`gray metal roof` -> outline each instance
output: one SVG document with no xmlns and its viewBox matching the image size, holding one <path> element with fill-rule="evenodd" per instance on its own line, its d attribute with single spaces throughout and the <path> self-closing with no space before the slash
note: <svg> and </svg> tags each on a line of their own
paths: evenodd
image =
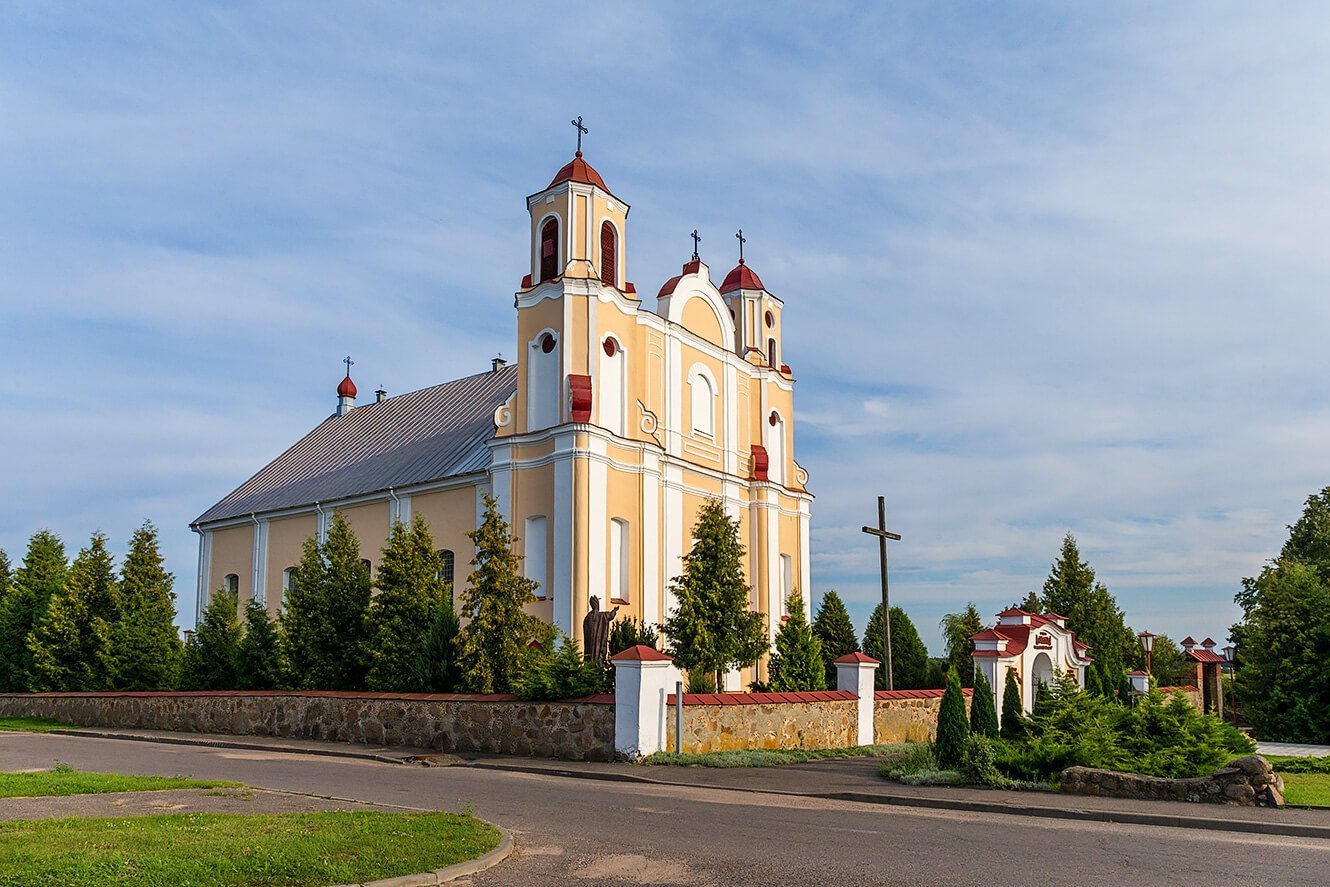
<svg viewBox="0 0 1330 887">
<path fill-rule="evenodd" d="M 439 480 L 486 469 L 490 458 L 486 443 L 494 433 L 493 412 L 516 391 L 517 368 L 510 366 L 356 407 L 343 415 L 330 417 L 197 519 L 201 523 L 329 501 Z"/>
</svg>

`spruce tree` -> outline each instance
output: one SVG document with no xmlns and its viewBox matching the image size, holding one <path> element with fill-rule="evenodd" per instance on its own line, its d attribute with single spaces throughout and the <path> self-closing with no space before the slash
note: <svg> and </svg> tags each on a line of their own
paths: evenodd
<svg viewBox="0 0 1330 887">
<path fill-rule="evenodd" d="M 146 521 L 134 534 L 121 569 L 120 586 L 121 613 L 112 630 L 107 666 L 110 686 L 116 689 L 145 691 L 174 689 L 178 682 L 182 647 L 174 622 L 175 614 L 174 576 L 165 570 L 158 539 L 158 531 L 151 522 Z"/>
<path fill-rule="evenodd" d="M 1003 739 L 1016 740 L 1022 738 L 1025 733 L 1025 724 L 1020 689 L 1017 681 L 1015 668 L 1008 668 L 1006 676 L 1002 702 L 1002 715 L 1000 729 L 1000 734 Z"/>
<path fill-rule="evenodd" d="M 948 678 L 947 686 L 940 705 L 935 743 L 935 754 L 939 767 L 943 769 L 956 770 L 962 766 L 965 747 L 968 740 L 970 727 L 966 713 L 963 690 L 957 672 L 952 670 Z"/>
<path fill-rule="evenodd" d="M 0 608 L 2 608 L 11 588 L 13 578 L 11 564 L 7 553 L 2 549 L 0 549 Z"/>
<path fill-rule="evenodd" d="M 431 619 L 445 593 L 445 584 L 441 576 L 440 558 L 435 551 L 433 539 L 423 518 L 418 514 L 413 517 L 409 526 L 397 521 L 393 527 L 378 570 L 377 583 L 378 592 L 370 603 L 369 629 L 372 640 L 368 686 L 373 690 L 395 692 L 419 691 L 415 673 L 417 662 L 431 628 Z"/>
<path fill-rule="evenodd" d="M 950 668 L 959 675 L 963 686 L 970 686 L 972 682 L 972 656 L 974 645 L 970 638 L 984 630 L 985 626 L 982 618 L 974 604 L 970 601 L 960 613 L 948 614 L 944 616 L 940 623 Z"/>
<path fill-rule="evenodd" d="M 813 631 L 820 641 L 825 671 L 826 686 L 831 689 L 837 686 L 838 676 L 834 661 L 842 656 L 861 650 L 853 624 L 842 600 L 836 591 L 829 590 L 822 596 L 813 624 Z"/>
<path fill-rule="evenodd" d="M 48 691 L 91 691 L 108 689 L 109 681 L 106 665 L 110 657 L 111 632 L 119 613 L 119 592 L 114 571 L 114 562 L 103 533 L 97 532 L 75 559 L 63 588 L 51 597 L 45 613 L 28 636 L 27 645 L 32 657 L 32 671 L 29 681 L 30 689 Z"/>
<path fill-rule="evenodd" d="M 219 589 L 212 597 L 204 611 L 203 618 L 198 625 L 193 641 L 186 646 L 183 658 L 181 683 L 184 690 L 233 690 L 238 688 L 238 657 L 241 632 L 237 616 L 238 604 L 236 598 L 224 589 Z"/>
<path fill-rule="evenodd" d="M 1038 681 L 1034 689 L 1034 701 L 1030 717 L 1040 726 L 1053 710 L 1054 694 L 1049 685 L 1043 681 Z"/>
<path fill-rule="evenodd" d="M 975 735 L 997 738 L 999 734 L 999 727 L 993 691 L 981 669 L 976 671 L 970 713 L 970 731 Z"/>
<path fill-rule="evenodd" d="M 10 591 L 0 603 L 0 692 L 22 692 L 30 689 L 33 668 L 31 653 L 27 645 L 28 637 L 45 615 L 51 597 L 63 589 L 69 569 L 64 545 L 56 535 L 47 530 L 40 530 L 30 538 L 22 565 L 15 571 Z"/>
<path fill-rule="evenodd" d="M 752 665 L 769 648 L 763 616 L 749 608 L 750 590 L 743 571 L 744 548 L 739 539 L 739 520 L 728 517 L 720 500 L 711 499 L 702 506 L 692 532 L 693 547 L 683 560 L 683 574 L 674 578 L 671 587 L 677 603 L 676 609 L 666 622 L 667 650 L 680 666 L 691 673 L 702 672 L 711 676 L 720 687 L 724 671 Z"/>
<path fill-rule="evenodd" d="M 772 692 L 795 692 L 821 690 L 825 688 L 825 664 L 822 657 L 821 644 L 805 616 L 804 604 L 801 593 L 796 589 L 791 594 L 787 603 L 788 618 L 783 622 L 775 638 L 775 651 L 769 662 L 769 685 Z"/>
<path fill-rule="evenodd" d="M 1099 673 L 1098 669 L 1094 668 L 1093 663 L 1085 670 L 1085 692 L 1091 696 L 1100 697 L 1104 695 L 1099 677 Z"/>
<path fill-rule="evenodd" d="M 468 584 L 462 596 L 463 613 L 470 621 L 460 632 L 459 643 L 462 685 L 471 693 L 513 693 L 529 656 L 529 645 L 545 636 L 540 621 L 525 611 L 524 607 L 535 600 L 536 582 L 521 575 L 521 557 L 514 552 L 514 541 L 507 523 L 498 512 L 497 500 L 487 494 L 483 521 L 477 529 L 468 534 L 476 548 Z"/>
<path fill-rule="evenodd" d="M 1090 654 L 1112 671 L 1134 656 L 1137 644 L 1124 622 L 1124 616 L 1112 594 L 1096 578 L 1094 571 L 1081 557 L 1076 538 L 1068 532 L 1064 538 L 1059 555 L 1051 566 L 1050 573 L 1044 584 L 1041 599 L 1045 612 L 1056 613 L 1067 618 L 1067 627 L 1077 635 L 1078 640 L 1090 646 Z"/>
<path fill-rule="evenodd" d="M 269 615 L 265 606 L 252 598 L 246 605 L 243 633 L 236 647 L 236 659 L 235 682 L 237 690 L 271 690 L 280 688 L 284 682 L 284 664 L 276 623 Z"/>
<path fill-rule="evenodd" d="M 656 649 L 659 639 L 655 626 L 644 624 L 639 625 L 634 617 L 624 617 L 614 621 L 611 626 L 609 637 L 610 641 L 609 648 L 612 655 L 635 646 L 642 645 Z"/>
<path fill-rule="evenodd" d="M 893 690 L 924 689 L 929 682 L 930 663 L 927 651 L 914 625 L 902 608 L 893 606 L 891 612 L 892 668 Z M 882 609 L 879 603 L 873 611 L 865 630 L 863 650 L 866 655 L 884 662 L 882 625 L 881 620 Z M 879 667 L 875 673 L 875 689 L 886 689 L 886 667 Z"/>
<path fill-rule="evenodd" d="M 451 586 L 445 585 L 444 594 L 430 615 L 428 632 L 423 640 L 413 665 L 412 684 L 422 692 L 450 692 L 458 689 L 460 681 L 458 639 L 460 624 L 455 608 Z"/>
<path fill-rule="evenodd" d="M 370 569 L 361 559 L 359 541 L 342 513 L 335 512 L 322 545 L 313 539 L 307 540 L 295 573 L 282 622 L 291 681 L 297 688 L 351 690 L 364 688 L 369 648 L 367 615 L 371 596 Z"/>
</svg>

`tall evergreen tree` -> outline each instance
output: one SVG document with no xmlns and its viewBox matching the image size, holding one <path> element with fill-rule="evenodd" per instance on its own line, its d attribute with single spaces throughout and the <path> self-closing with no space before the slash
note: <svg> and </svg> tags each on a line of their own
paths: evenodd
<svg viewBox="0 0 1330 887">
<path fill-rule="evenodd" d="M 1124 621 L 1124 616 L 1115 599 L 1103 584 L 1096 581 L 1095 573 L 1081 557 L 1076 539 L 1071 533 L 1066 533 L 1060 552 L 1044 584 L 1041 598 L 1045 612 L 1056 613 L 1066 617 L 1068 628 L 1076 633 L 1079 640 L 1090 645 L 1090 653 L 1110 670 L 1134 657 L 1135 640 Z"/>
<path fill-rule="evenodd" d="M 929 659 L 927 651 L 914 625 L 902 608 L 893 606 L 891 610 L 892 672 L 894 690 L 924 689 L 929 682 Z M 872 612 L 864 634 L 864 654 L 884 662 L 881 603 Z M 879 667 L 875 673 L 875 689 L 886 689 L 885 668 Z"/>
<path fill-rule="evenodd" d="M 359 541 L 343 515 L 335 512 L 322 545 L 314 539 L 306 539 L 301 559 L 297 565 L 282 622 L 291 682 L 300 688 L 350 690 L 364 688 L 369 648 L 367 615 L 371 596 L 370 569 L 361 558 Z"/>
<path fill-rule="evenodd" d="M 794 589 L 787 602 L 788 618 L 782 622 L 774 641 L 775 651 L 769 661 L 769 686 L 773 692 L 798 692 L 825 689 L 825 664 L 822 657 L 821 644 L 806 618 L 803 599 L 799 589 Z"/>
<path fill-rule="evenodd" d="M 182 665 L 181 685 L 188 690 L 235 690 L 239 685 L 238 660 L 241 631 L 237 618 L 238 602 L 226 589 L 219 589 L 213 595 L 204 611 L 202 620 L 198 625 L 193 642 L 186 645 Z"/>
<path fill-rule="evenodd" d="M 1028 592 L 1024 599 L 1017 603 L 1013 603 L 1012 608 L 1016 608 L 1026 610 L 1027 612 L 1038 613 L 1042 612 L 1043 607 L 1043 603 L 1038 592 L 1032 590 Z"/>
<path fill-rule="evenodd" d="M 282 688 L 285 677 L 284 661 L 276 623 L 269 615 L 265 606 L 252 598 L 246 605 L 243 632 L 236 646 L 235 667 L 235 684 L 238 689 L 249 690 L 270 690 Z"/>
<path fill-rule="evenodd" d="M 45 615 L 52 596 L 63 589 L 69 569 L 64 545 L 56 535 L 47 530 L 40 530 L 30 538 L 22 565 L 15 571 L 10 592 L 0 603 L 0 692 L 22 692 L 30 689 L 33 669 L 32 656 L 27 644 L 28 637 Z"/>
<path fill-rule="evenodd" d="M 416 666 L 432 626 L 431 620 L 446 592 L 439 557 L 435 551 L 433 539 L 423 518 L 418 514 L 413 517 L 409 526 L 397 521 L 393 527 L 378 570 L 377 581 L 378 593 L 370 603 L 369 628 L 372 646 L 368 685 L 372 690 L 405 692 L 418 691 Z"/>
<path fill-rule="evenodd" d="M 837 686 L 838 676 L 834 661 L 842 656 L 861 651 L 853 624 L 842 600 L 836 591 L 829 590 L 822 596 L 813 624 L 813 631 L 821 643 L 821 650 L 824 663 L 826 687 L 833 688 Z"/>
<path fill-rule="evenodd" d="M 165 570 L 158 540 L 158 531 L 151 522 L 147 521 L 133 534 L 127 554 L 121 568 L 119 617 L 112 629 L 106 668 L 110 675 L 109 685 L 116 689 L 146 691 L 174 689 L 178 682 L 182 647 L 174 622 L 175 617 L 173 575 Z"/>
<path fill-rule="evenodd" d="M 683 559 L 683 575 L 674 578 L 671 586 L 678 606 L 666 622 L 667 651 L 683 669 L 712 675 L 719 687 L 725 670 L 753 665 L 769 647 L 763 617 L 749 607 L 750 591 L 743 572 L 744 548 L 739 539 L 739 522 L 726 514 L 722 503 L 714 498 L 702 505 L 692 533 L 693 548 Z"/>
<path fill-rule="evenodd" d="M 975 675 L 970 714 L 970 728 L 972 734 L 993 738 L 997 738 L 999 734 L 999 727 L 993 691 L 982 671 L 978 670 Z"/>
<path fill-rule="evenodd" d="M 1025 735 L 1025 722 L 1021 695 L 1014 668 L 1007 668 L 1002 703 L 1002 714 L 1000 726 L 1000 736 L 1005 739 L 1017 740 Z"/>
<path fill-rule="evenodd" d="M 50 691 L 90 691 L 107 689 L 110 681 L 105 667 L 110 657 L 111 632 L 119 613 L 119 592 L 114 571 L 114 561 L 107 547 L 105 534 L 97 532 L 75 559 L 63 588 L 51 597 L 44 616 L 37 623 L 26 641 L 32 657 L 31 689 Z"/>
<path fill-rule="evenodd" d="M 1311 565 L 1316 568 L 1324 580 L 1330 581 L 1330 485 L 1307 498 L 1302 515 L 1296 523 L 1288 527 L 1290 534 L 1280 552 L 1279 561 L 1297 560 Z"/>
<path fill-rule="evenodd" d="M 957 671 L 953 670 L 949 673 L 947 685 L 940 705 L 935 743 L 935 756 L 941 769 L 959 769 L 963 761 L 964 751 L 969 735 L 969 724 L 965 708 L 963 692 Z"/>
<path fill-rule="evenodd" d="M 975 645 L 969 638 L 985 629 L 984 621 L 974 603 L 970 601 L 960 613 L 946 614 L 940 622 L 950 670 L 958 674 L 963 687 L 971 686 L 973 681 L 973 664 L 972 655 Z"/>
<path fill-rule="evenodd" d="M 480 527 L 468 534 L 476 548 L 467 587 L 462 595 L 463 613 L 470 620 L 459 635 L 459 644 L 462 684 L 470 693 L 513 693 L 530 654 L 530 644 L 546 636 L 539 619 L 525 612 L 525 606 L 535 600 L 536 582 L 521 575 L 521 557 L 514 552 L 514 541 L 507 523 L 498 512 L 496 499 L 486 495 L 484 517 Z"/>
<path fill-rule="evenodd" d="M 13 579 L 11 563 L 7 554 L 3 549 L 0 549 L 0 608 L 2 608 L 11 588 Z"/>
<path fill-rule="evenodd" d="M 452 586 L 445 584 L 443 595 L 430 615 L 428 632 L 423 641 L 413 667 L 412 682 L 421 692 L 453 692 L 460 686 L 459 645 L 460 622 L 454 606 Z"/>
</svg>

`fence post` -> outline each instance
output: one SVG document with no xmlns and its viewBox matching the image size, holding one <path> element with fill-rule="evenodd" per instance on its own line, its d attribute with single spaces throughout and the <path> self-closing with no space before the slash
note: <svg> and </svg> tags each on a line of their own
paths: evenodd
<svg viewBox="0 0 1330 887">
<path fill-rule="evenodd" d="M 615 669 L 615 750 L 630 759 L 652 754 L 662 749 L 665 725 L 663 701 L 670 681 L 675 671 L 670 657 L 648 646 L 638 644 L 610 657 Z"/>
<path fill-rule="evenodd" d="M 837 689 L 855 694 L 857 698 L 857 733 L 856 744 L 861 746 L 874 744 L 875 733 L 874 716 L 875 701 L 874 678 L 876 670 L 880 663 L 876 660 L 861 653 L 855 652 L 838 658 L 833 662 L 837 670 Z"/>
</svg>

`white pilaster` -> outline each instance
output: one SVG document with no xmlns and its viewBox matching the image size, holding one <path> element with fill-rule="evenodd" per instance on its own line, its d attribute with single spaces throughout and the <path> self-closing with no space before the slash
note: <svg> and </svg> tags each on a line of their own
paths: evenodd
<svg viewBox="0 0 1330 887">
<path fill-rule="evenodd" d="M 861 746 L 873 744 L 875 736 L 874 725 L 874 676 L 879 662 L 861 653 L 850 653 L 834 661 L 837 671 L 837 689 L 854 693 L 857 698 L 857 744 Z"/>
<path fill-rule="evenodd" d="M 551 596 L 554 625 L 571 637 L 573 633 L 572 619 L 573 559 L 573 533 L 574 493 L 572 456 L 570 452 L 562 455 L 554 462 L 554 499 L 553 514 L 549 516 L 553 523 L 553 564 Z M 556 450 L 572 448 L 572 434 L 556 439 Z"/>
<path fill-rule="evenodd" d="M 665 748 L 666 702 L 668 692 L 678 673 L 669 657 L 649 647 L 639 645 L 611 656 L 615 671 L 615 747 L 617 752 L 631 759 L 652 754 Z"/>
</svg>

